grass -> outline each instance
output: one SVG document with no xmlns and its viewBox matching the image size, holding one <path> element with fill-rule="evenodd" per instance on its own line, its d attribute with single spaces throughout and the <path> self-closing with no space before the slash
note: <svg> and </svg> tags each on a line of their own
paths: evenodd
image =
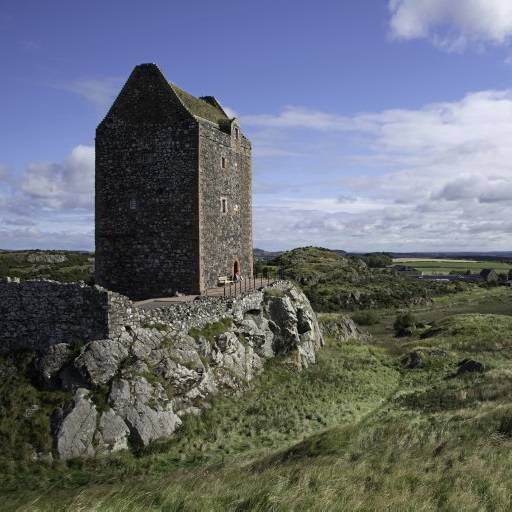
<svg viewBox="0 0 512 512">
<path fill-rule="evenodd" d="M 431 309 L 417 308 L 413 313 L 428 325 L 416 335 L 396 339 L 391 328 L 397 310 L 379 310 L 379 324 L 368 326 L 375 336 L 369 341 L 340 344 L 332 340 L 319 352 L 318 363 L 299 374 L 274 360 L 244 396 L 218 399 L 202 417 L 189 417 L 177 438 L 135 455 L 124 453 L 111 458 L 48 467 L 28 483 L 22 477 L 3 491 L 2 502 L 5 510 L 174 511 L 346 511 L 460 511 L 509 511 L 512 507 L 512 383 L 512 316 L 495 313 L 474 313 L 479 306 L 506 305 L 512 310 L 512 298 L 496 288 L 457 295 L 455 304 L 449 299 L 438 299 Z M 455 376 L 458 361 L 469 357 L 485 364 L 486 372 Z M 422 354 L 423 366 L 408 370 L 401 361 L 412 351 Z"/>
<path fill-rule="evenodd" d="M 230 329 L 232 325 L 232 321 L 230 318 L 226 318 L 220 320 L 216 322 L 209 323 L 201 328 L 194 327 L 189 330 L 189 335 L 197 339 L 204 336 L 208 341 L 213 342 L 216 337 Z"/>
</svg>

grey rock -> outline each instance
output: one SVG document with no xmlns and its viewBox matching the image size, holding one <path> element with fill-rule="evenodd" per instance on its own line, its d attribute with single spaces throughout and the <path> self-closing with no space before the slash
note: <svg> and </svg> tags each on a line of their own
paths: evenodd
<svg viewBox="0 0 512 512">
<path fill-rule="evenodd" d="M 95 452 L 93 444 L 93 440 L 96 429 L 97 413 L 95 405 L 90 400 L 88 390 L 81 388 L 76 391 L 73 401 L 67 404 L 64 409 L 59 411 L 57 421 L 57 427 L 55 433 L 55 446 L 60 458 L 64 460 L 79 457 L 90 457 L 94 456 Z"/>
<path fill-rule="evenodd" d="M 113 409 L 127 424 L 133 441 L 142 446 L 147 446 L 150 442 L 171 437 L 177 427 L 181 424 L 181 420 L 174 410 L 161 385 L 157 384 L 154 386 L 141 376 L 137 376 L 131 381 L 121 379 L 113 382 L 110 397 Z"/>
<path fill-rule="evenodd" d="M 458 368 L 457 375 L 461 375 L 461 374 L 477 372 L 481 373 L 485 371 L 485 365 L 482 363 L 472 359 L 464 359 L 457 364 Z"/>
<path fill-rule="evenodd" d="M 320 322 L 323 331 L 325 335 L 333 338 L 337 341 L 343 342 L 351 339 L 356 340 L 360 340 L 368 336 L 364 335 L 352 319 L 345 315 L 335 314 L 337 315 L 330 315 L 323 317 Z"/>
<path fill-rule="evenodd" d="M 112 409 L 109 409 L 102 413 L 99 421 L 98 428 L 95 437 L 97 448 L 98 453 L 110 453 L 129 448 L 128 447 L 128 437 L 130 432 L 128 427 L 122 418 L 115 413 Z"/>
<path fill-rule="evenodd" d="M 425 362 L 420 352 L 416 351 L 412 351 L 402 359 L 402 363 L 404 367 L 410 369 L 414 369 L 421 368 L 425 366 Z"/>
<path fill-rule="evenodd" d="M 75 366 L 84 378 L 88 379 L 91 383 L 95 385 L 107 383 L 116 373 L 122 361 L 128 357 L 128 349 L 121 343 L 117 341 L 108 339 L 106 340 L 99 340 L 89 343 L 75 361 Z"/>
</svg>

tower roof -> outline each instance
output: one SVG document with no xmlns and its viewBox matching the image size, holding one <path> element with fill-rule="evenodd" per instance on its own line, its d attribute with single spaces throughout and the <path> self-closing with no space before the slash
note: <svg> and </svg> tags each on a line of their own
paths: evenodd
<svg viewBox="0 0 512 512">
<path fill-rule="evenodd" d="M 169 84 L 189 112 L 193 115 L 208 120 L 218 125 L 230 121 L 230 119 L 226 114 L 218 102 L 212 97 L 197 98 L 172 83 Z"/>
</svg>

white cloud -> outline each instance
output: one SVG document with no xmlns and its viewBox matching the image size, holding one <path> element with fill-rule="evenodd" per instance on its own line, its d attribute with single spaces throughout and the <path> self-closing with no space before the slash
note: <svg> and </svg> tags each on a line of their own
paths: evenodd
<svg viewBox="0 0 512 512">
<path fill-rule="evenodd" d="M 104 112 L 110 107 L 120 90 L 122 85 L 122 79 L 117 77 L 108 77 L 100 79 L 90 78 L 83 78 L 60 84 L 54 86 L 55 88 L 69 91 L 78 95 L 85 99 L 99 111 Z"/>
<path fill-rule="evenodd" d="M 397 38 L 406 40 L 415 39 L 428 39 L 437 46 L 453 51 L 462 50 L 470 43 L 484 44 L 489 43 L 499 45 L 507 43 L 512 35 L 512 2 L 508 0 L 389 0 L 389 9 L 391 14 L 390 25 L 392 35 Z"/>
<path fill-rule="evenodd" d="M 417 110 L 391 110 L 348 117 L 308 110 L 287 108 L 275 115 L 255 116 L 243 119 L 256 134 L 269 131 L 286 152 L 288 144 L 302 144 L 304 157 L 293 162 L 297 167 L 306 160 L 311 174 L 300 174 L 290 168 L 287 175 L 280 171 L 280 179 L 285 183 L 287 178 L 297 185 L 307 177 L 311 180 L 316 174 L 325 186 L 297 192 L 296 199 L 256 195 L 257 206 L 255 239 L 258 246 L 275 247 L 281 240 L 291 246 L 306 242 L 354 250 L 401 249 L 476 249 L 511 249 L 512 192 L 512 90 L 472 92 L 459 101 L 433 104 Z M 267 161 L 256 160 L 256 180 L 272 180 L 273 168 L 266 171 Z M 322 151 L 312 149 L 317 140 L 322 140 Z M 268 212 L 276 214 L 272 221 Z"/>
<path fill-rule="evenodd" d="M 33 203 L 41 207 L 56 210 L 67 208 L 83 208 L 88 209 L 92 208 L 94 199 L 93 195 L 94 187 L 94 147 L 80 145 L 75 147 L 62 163 L 35 163 L 28 166 L 22 178 L 20 190 L 23 194 L 31 199 Z"/>
<path fill-rule="evenodd" d="M 94 191 L 94 148 L 90 146 L 78 145 L 60 162 L 30 164 L 19 175 L 0 173 L 0 218 L 0 248 L 51 248 L 71 248 L 92 249 L 92 243 Z"/>
</svg>

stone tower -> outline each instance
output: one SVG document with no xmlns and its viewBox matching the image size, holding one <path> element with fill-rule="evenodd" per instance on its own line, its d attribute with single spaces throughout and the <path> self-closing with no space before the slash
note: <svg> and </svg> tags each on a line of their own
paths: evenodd
<svg viewBox="0 0 512 512">
<path fill-rule="evenodd" d="M 95 208 L 96 280 L 99 285 L 137 300 L 171 295 L 175 293 L 199 294 L 216 285 L 220 276 L 231 276 L 239 270 L 243 276 L 252 275 L 252 179 L 250 142 L 242 133 L 236 118 L 229 118 L 215 98 L 210 96 L 196 98 L 166 80 L 155 63 L 136 66 L 96 133 Z"/>
</svg>

